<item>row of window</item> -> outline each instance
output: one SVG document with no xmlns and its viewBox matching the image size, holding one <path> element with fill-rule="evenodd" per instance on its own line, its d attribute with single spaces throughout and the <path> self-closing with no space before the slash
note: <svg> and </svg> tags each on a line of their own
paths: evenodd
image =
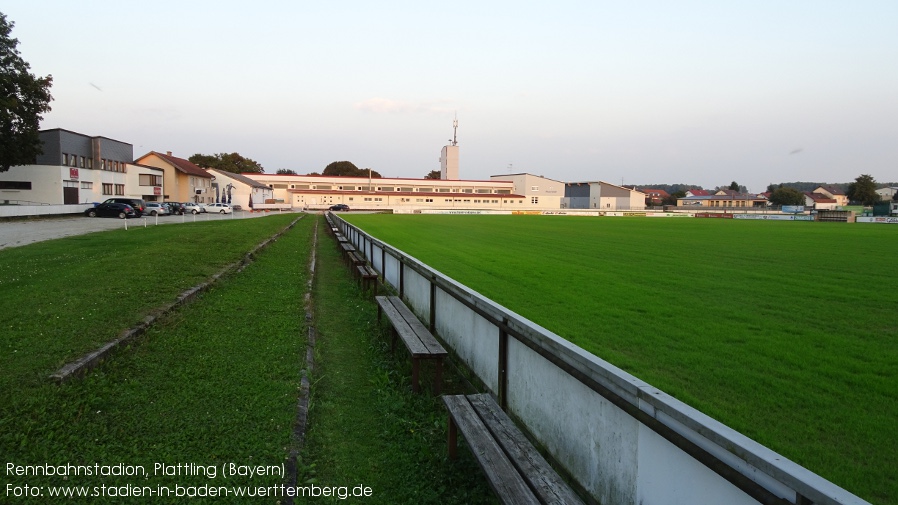
<svg viewBox="0 0 898 505">
<path fill-rule="evenodd" d="M 102 195 L 112 195 L 123 196 L 125 193 L 125 184 L 120 184 L 102 183 Z"/>
<path fill-rule="evenodd" d="M 325 190 L 358 191 L 404 192 L 448 193 L 467 193 L 490 194 L 510 194 L 511 190 L 487 188 L 451 188 L 415 187 L 395 187 L 351 186 L 347 185 L 341 186 L 325 185 L 291 184 L 288 189 L 307 190 Z M 288 185 L 284 184 L 272 184 L 273 189 L 287 189 Z"/>
<path fill-rule="evenodd" d="M 93 158 L 73 154 L 63 153 L 62 156 L 62 164 L 65 166 L 69 166 L 79 168 L 93 169 Z M 121 161 L 102 159 L 101 157 L 100 162 L 100 169 L 105 170 L 124 173 L 126 170 L 126 163 Z"/>
</svg>

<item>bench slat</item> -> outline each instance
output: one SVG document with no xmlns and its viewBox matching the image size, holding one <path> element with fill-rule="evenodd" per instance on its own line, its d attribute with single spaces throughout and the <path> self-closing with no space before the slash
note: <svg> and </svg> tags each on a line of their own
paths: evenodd
<svg viewBox="0 0 898 505">
<path fill-rule="evenodd" d="M 582 504 L 582 501 L 561 478 L 492 398 L 489 394 L 478 394 L 467 397 L 489 430 L 514 463 L 516 467 L 535 491 L 543 503 L 552 504 Z"/>
<path fill-rule="evenodd" d="M 493 438 L 466 397 L 459 395 L 442 397 L 450 415 L 458 428 L 463 434 L 473 454 L 484 471 L 491 486 L 497 495 L 506 504 L 540 504 L 517 470 Z"/>
<path fill-rule="evenodd" d="M 402 316 L 419 337 L 422 343 L 427 349 L 430 354 L 437 355 L 449 355 L 443 347 L 430 332 L 401 300 L 397 297 L 391 297 L 391 301 Z"/>
<path fill-rule="evenodd" d="M 382 296 L 377 296 L 376 301 L 381 307 L 383 312 L 390 321 L 398 335 L 406 345 L 413 357 L 421 356 L 425 356 L 430 354 L 427 348 L 420 340 L 414 331 L 405 320 L 388 297 Z"/>
</svg>

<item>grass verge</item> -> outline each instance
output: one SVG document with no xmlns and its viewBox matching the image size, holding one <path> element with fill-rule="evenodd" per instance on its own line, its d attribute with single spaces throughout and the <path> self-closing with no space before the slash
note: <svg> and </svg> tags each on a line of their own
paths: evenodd
<svg viewBox="0 0 898 505">
<path fill-rule="evenodd" d="M 4 325 L 20 324 L 14 333 L 4 336 L 0 422 L 0 452 L 6 465 L 87 465 L 91 472 L 141 467 L 146 475 L 4 475 L 4 503 L 45 503 L 56 486 L 87 494 L 80 502 L 121 503 L 125 492 L 141 492 L 140 502 L 167 503 L 185 501 L 177 493 L 222 493 L 222 486 L 256 495 L 243 498 L 233 496 L 190 499 L 191 503 L 258 503 L 260 494 L 274 503 L 273 488 L 284 481 L 270 469 L 280 467 L 287 455 L 295 415 L 300 359 L 305 343 L 303 300 L 313 218 L 307 217 L 270 246 L 241 273 L 223 279 L 197 301 L 180 309 L 149 330 L 132 348 L 123 351 L 81 380 L 58 386 L 45 379 L 53 364 L 94 341 L 77 337 L 85 332 L 102 342 L 102 335 L 114 334 L 161 300 L 165 300 L 238 258 L 257 243 L 283 228 L 296 215 L 205 224 L 189 232 L 190 243 L 185 243 L 182 227 L 158 227 L 141 234 L 109 233 L 33 245 L 0 252 L 5 277 L 13 271 L 18 278 L 8 282 L 20 296 L 14 311 L 4 310 Z M 88 301 L 66 295 L 64 287 L 98 282 L 113 289 L 89 291 Z M 48 327 L 34 322 L 48 306 L 57 310 Z M 8 309 L 14 301 L 5 288 L 1 300 Z M 243 475 L 223 476 L 228 470 L 239 470 Z M 266 474 L 248 477 L 250 469 Z M 22 297 L 36 301 L 22 305 Z"/>
<path fill-rule="evenodd" d="M 476 462 L 465 450 L 458 461 L 449 462 L 446 455 L 446 413 L 441 401 L 426 391 L 431 377 L 422 376 L 423 394 L 411 393 L 409 359 L 404 347 L 399 343 L 395 357 L 390 354 L 387 327 L 376 324 L 376 306 L 370 294 L 361 293 L 343 263 L 332 239 L 323 234 L 320 238 L 314 291 L 316 338 L 316 359 L 307 443 L 302 455 L 305 472 L 300 481 L 321 486 L 369 487 L 372 493 L 365 503 L 412 504 L 432 503 L 449 504 L 494 503 L 492 494 Z M 445 373 L 444 392 L 461 392 L 459 382 L 449 373 Z M 331 501 L 321 497 L 322 504 Z M 428 365 L 423 371 L 433 371 Z"/>
</svg>

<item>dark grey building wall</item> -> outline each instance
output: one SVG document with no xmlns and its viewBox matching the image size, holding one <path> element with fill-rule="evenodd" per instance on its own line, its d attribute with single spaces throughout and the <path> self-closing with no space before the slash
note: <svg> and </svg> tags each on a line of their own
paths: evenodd
<svg viewBox="0 0 898 505">
<path fill-rule="evenodd" d="M 584 183 L 581 185 L 569 183 L 565 185 L 565 198 L 589 198 L 590 194 L 590 184 Z"/>
<path fill-rule="evenodd" d="M 133 145 L 103 137 L 92 137 L 62 129 L 40 130 L 39 135 L 43 145 L 43 154 L 37 157 L 36 164 L 41 165 L 63 165 L 62 153 L 97 159 L 103 158 L 110 160 L 129 163 L 133 162 Z M 99 151 L 98 153 L 93 153 L 95 143 Z"/>
</svg>

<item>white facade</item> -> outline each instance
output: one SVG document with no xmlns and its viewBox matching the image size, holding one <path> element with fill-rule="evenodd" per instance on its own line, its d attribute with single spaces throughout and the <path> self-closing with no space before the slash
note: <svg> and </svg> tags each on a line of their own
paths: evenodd
<svg viewBox="0 0 898 505">
<path fill-rule="evenodd" d="M 268 174 L 253 174 L 247 173 L 242 175 L 271 187 L 275 201 L 290 204 L 293 208 L 324 209 L 336 204 L 346 204 L 352 209 L 368 209 L 372 210 L 402 207 L 412 209 L 535 209 L 523 195 L 514 193 L 514 183 L 510 181 L 449 180 L 425 179 L 348 177 L 314 175 Z"/>
<path fill-rule="evenodd" d="M 876 192 L 880 196 L 881 200 L 889 201 L 893 199 L 897 191 L 898 193 L 898 188 L 894 187 L 887 187 L 885 188 L 877 189 Z"/>
<path fill-rule="evenodd" d="M 531 208 L 550 209 L 560 209 L 564 197 L 565 183 L 563 182 L 547 178 L 526 173 L 517 174 L 495 175 L 491 176 L 491 181 L 508 181 L 512 183 L 513 187 L 512 191 L 516 194 L 523 195 Z"/>
<path fill-rule="evenodd" d="M 250 178 L 242 174 L 236 174 L 221 170 L 213 169 L 207 169 L 208 173 L 214 177 L 211 184 L 219 189 L 219 195 L 226 195 L 230 186 L 231 205 L 239 205 L 245 209 L 255 208 L 270 202 L 274 199 L 273 188 L 263 183 Z M 216 191 L 210 187 L 210 194 L 213 199 Z"/>
<path fill-rule="evenodd" d="M 122 172 L 57 165 L 28 165 L 11 167 L 9 171 L 0 173 L 0 202 L 23 204 L 77 204 L 101 202 L 108 198 L 119 196 L 149 200 L 156 200 L 163 190 L 162 172 L 157 169 L 124 164 Z"/>
<path fill-rule="evenodd" d="M 457 145 L 447 145 L 442 148 L 440 161 L 441 165 L 441 180 L 459 180 L 459 149 Z"/>
</svg>

